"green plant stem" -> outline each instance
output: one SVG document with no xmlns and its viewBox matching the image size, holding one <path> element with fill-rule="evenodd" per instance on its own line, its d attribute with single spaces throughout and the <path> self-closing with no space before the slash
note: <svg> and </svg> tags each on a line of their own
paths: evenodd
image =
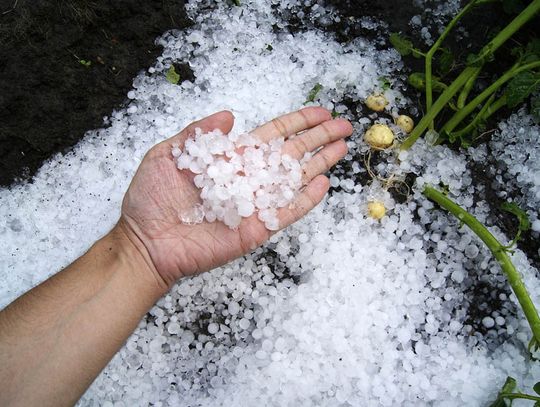
<svg viewBox="0 0 540 407">
<path fill-rule="evenodd" d="M 506 95 L 503 95 L 496 101 L 489 106 L 484 115 L 484 120 L 486 120 L 497 111 L 501 108 L 505 106 L 507 103 L 507 99 Z"/>
<path fill-rule="evenodd" d="M 462 9 L 450 22 L 445 28 L 443 32 L 427 53 L 425 56 L 425 71 L 426 93 L 426 110 L 430 110 L 432 106 L 433 95 L 432 90 L 432 61 L 436 52 L 440 47 L 442 43 L 461 18 L 466 14 L 477 4 L 479 0 L 472 0 L 469 4 Z M 435 124 L 431 120 L 429 126 L 432 130 Z"/>
<path fill-rule="evenodd" d="M 518 30 L 540 11 L 540 0 L 534 0 L 502 30 L 484 47 L 483 47 L 478 56 L 477 60 L 481 61 L 482 64 L 502 45 Z"/>
<path fill-rule="evenodd" d="M 507 249 L 508 250 L 515 246 L 521 237 L 521 230 L 519 230 L 516 234 L 514 238 L 508 245 L 504 246 L 506 250 Z"/>
<path fill-rule="evenodd" d="M 478 71 L 478 73 L 470 78 L 469 79 L 462 89 L 462 90 L 459 95 L 457 101 L 457 107 L 458 109 L 462 109 L 465 105 L 465 103 L 475 83 L 477 78 L 480 71 Z"/>
<path fill-rule="evenodd" d="M 494 93 L 484 105 L 480 111 L 468 125 L 461 129 L 455 132 L 449 134 L 445 134 L 450 140 L 452 142 L 461 138 L 465 135 L 469 133 L 475 128 L 476 128 L 481 121 L 486 119 L 491 115 L 487 113 L 491 106 L 495 97 Z M 436 144 L 440 144 L 444 139 L 443 137 L 439 136 L 437 140 Z"/>
<path fill-rule="evenodd" d="M 535 401 L 540 401 L 540 397 L 522 393 L 501 393 L 499 396 L 500 399 L 506 398 L 507 399 L 523 399 Z"/>
<path fill-rule="evenodd" d="M 432 187 L 428 186 L 424 189 L 423 193 L 427 198 L 435 202 L 458 218 L 462 222 L 468 226 L 488 247 L 506 275 L 510 285 L 520 304 L 526 317 L 536 341 L 540 342 L 540 317 L 518 272 L 512 263 L 504 247 L 477 219 L 436 189 Z"/>
<path fill-rule="evenodd" d="M 481 120 L 485 121 L 495 113 L 501 108 L 507 104 L 507 99 L 505 94 L 498 99 L 492 103 L 488 100 L 482 109 L 474 119 L 468 126 L 463 129 L 453 133 L 451 133 L 454 139 L 458 139 L 472 130 Z M 442 136 L 437 138 L 435 145 L 441 144 L 445 140 Z"/>
<path fill-rule="evenodd" d="M 404 141 L 401 146 L 402 151 L 410 148 L 423 133 L 427 129 L 429 125 L 452 98 L 467 81 L 470 77 L 476 73 L 481 68 L 473 67 L 467 67 L 452 83 L 439 97 L 418 124 Z"/>
<path fill-rule="evenodd" d="M 531 63 L 516 67 L 515 66 L 510 69 L 497 80 L 465 106 L 461 109 L 442 127 L 441 132 L 446 133 L 450 133 L 468 116 L 473 112 L 475 108 L 481 104 L 485 99 L 489 97 L 508 81 L 521 72 L 531 70 L 540 66 L 540 61 L 536 61 Z"/>
<path fill-rule="evenodd" d="M 471 77 L 481 70 L 481 66 L 485 60 L 497 50 L 501 46 L 518 30 L 533 17 L 540 9 L 540 0 L 534 0 L 517 16 L 487 44 L 482 48 L 478 58 L 479 66 L 468 66 L 440 96 L 430 109 L 428 109 L 426 114 L 421 120 L 413 131 L 402 144 L 401 149 L 405 150 L 410 148 L 423 133 L 439 113 L 452 98 L 465 84 Z"/>
</svg>

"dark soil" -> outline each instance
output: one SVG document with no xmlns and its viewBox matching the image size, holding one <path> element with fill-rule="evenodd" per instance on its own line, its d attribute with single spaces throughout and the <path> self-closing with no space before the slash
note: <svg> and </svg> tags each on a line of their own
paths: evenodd
<svg viewBox="0 0 540 407">
<path fill-rule="evenodd" d="M 79 141 L 86 131 L 103 125 L 103 117 L 122 104 L 137 72 L 152 65 L 161 51 L 154 43 L 156 37 L 169 29 L 186 27 L 189 23 L 185 15 L 184 0 L 121 0 L 97 2 L 82 0 L 0 0 L 0 110 L 0 185 L 8 185 L 15 180 L 32 176 L 44 160 L 59 152 L 65 151 Z"/>
</svg>

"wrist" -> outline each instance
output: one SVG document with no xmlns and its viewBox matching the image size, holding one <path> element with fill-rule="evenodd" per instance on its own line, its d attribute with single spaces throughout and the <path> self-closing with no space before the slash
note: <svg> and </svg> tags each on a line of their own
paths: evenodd
<svg viewBox="0 0 540 407">
<path fill-rule="evenodd" d="M 118 259 L 129 276 L 134 279 L 144 284 L 149 291 L 154 291 L 159 298 L 163 295 L 170 289 L 170 285 L 161 277 L 153 263 L 150 255 L 144 245 L 122 217 L 115 226 L 104 239 L 112 243 L 110 250 L 114 247 L 117 252 Z"/>
</svg>

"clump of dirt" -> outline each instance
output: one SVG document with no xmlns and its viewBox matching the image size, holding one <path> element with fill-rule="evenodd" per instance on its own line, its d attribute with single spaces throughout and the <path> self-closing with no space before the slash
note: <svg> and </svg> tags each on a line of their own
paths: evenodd
<svg viewBox="0 0 540 407">
<path fill-rule="evenodd" d="M 95 2 L 83 0 L 14 0 L 2 2 L 0 9 L 0 107 L 0 185 L 7 186 L 17 179 L 31 177 L 45 159 L 74 145 L 87 130 L 101 126 L 104 117 L 123 102 L 137 72 L 151 65 L 162 51 L 154 42 L 156 37 L 169 29 L 187 27 L 190 23 L 186 16 L 183 0 L 146 1 L 142 0 L 119 0 L 112 2 Z"/>
</svg>

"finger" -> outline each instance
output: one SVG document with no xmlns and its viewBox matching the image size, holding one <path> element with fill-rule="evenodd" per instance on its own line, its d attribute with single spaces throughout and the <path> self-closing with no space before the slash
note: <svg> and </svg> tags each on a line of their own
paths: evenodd
<svg viewBox="0 0 540 407">
<path fill-rule="evenodd" d="M 329 170 L 340 160 L 346 155 L 348 150 L 346 143 L 342 138 L 327 145 L 314 155 L 303 167 L 303 184 L 307 184 L 318 175 L 326 173 Z"/>
<path fill-rule="evenodd" d="M 213 114 L 202 119 L 191 123 L 179 133 L 165 141 L 169 144 L 178 144 L 181 148 L 185 140 L 189 137 L 195 135 L 195 129 L 200 128 L 204 133 L 219 129 L 222 133 L 226 134 L 230 132 L 234 124 L 234 115 L 229 111 L 225 110 Z"/>
<path fill-rule="evenodd" d="M 330 185 L 327 177 L 323 175 L 319 175 L 314 178 L 295 199 L 292 204 L 287 207 L 281 208 L 278 212 L 279 224 L 280 230 L 299 220 L 318 204 L 319 204 L 328 190 Z"/>
<path fill-rule="evenodd" d="M 251 134 L 255 136 L 261 141 L 266 143 L 275 138 L 282 137 L 286 138 L 301 131 L 311 128 L 323 122 L 331 119 L 331 115 L 329 111 L 321 107 L 307 107 L 297 111 L 281 116 L 270 121 L 252 131 Z"/>
<path fill-rule="evenodd" d="M 349 121 L 344 119 L 336 119 L 334 120 L 326 121 L 311 129 L 286 142 L 284 146 L 283 152 L 299 160 L 303 157 L 305 153 L 314 151 L 320 147 L 351 135 L 353 131 L 353 128 Z"/>
</svg>

